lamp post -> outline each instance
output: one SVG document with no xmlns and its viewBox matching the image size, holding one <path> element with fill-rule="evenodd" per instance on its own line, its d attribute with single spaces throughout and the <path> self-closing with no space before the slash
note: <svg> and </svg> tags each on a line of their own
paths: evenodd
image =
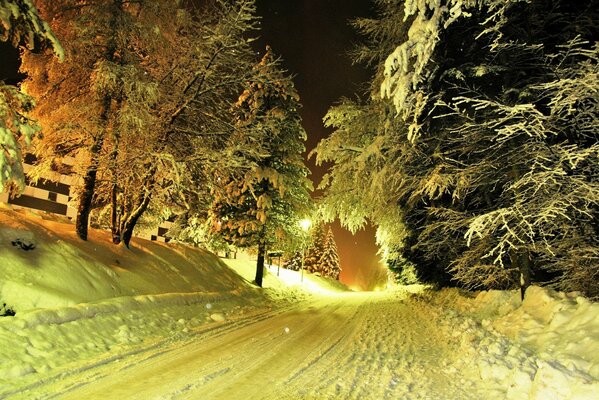
<svg viewBox="0 0 599 400">
<path fill-rule="evenodd" d="M 304 236 L 304 240 L 302 244 L 302 248 L 301 267 L 301 278 L 300 282 L 304 283 L 303 282 L 304 262 L 305 253 L 306 241 L 306 236 Z M 311 220 L 309 219 L 303 219 L 300 221 L 300 225 L 302 229 L 305 233 L 307 235 L 311 225 Z"/>
</svg>

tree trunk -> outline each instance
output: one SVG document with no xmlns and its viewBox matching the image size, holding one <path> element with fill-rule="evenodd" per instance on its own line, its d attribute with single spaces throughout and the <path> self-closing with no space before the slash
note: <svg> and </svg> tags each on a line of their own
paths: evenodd
<svg viewBox="0 0 599 400">
<path fill-rule="evenodd" d="M 83 179 L 83 187 L 79 197 L 76 220 L 76 234 L 83 240 L 87 240 L 88 232 L 89 216 L 91 209 L 97 175 L 98 154 L 99 154 L 103 144 L 104 139 L 104 135 L 99 135 L 95 140 L 90 150 L 91 156 L 90 165 Z"/>
<path fill-rule="evenodd" d="M 117 200 L 117 192 L 118 188 L 117 183 L 115 178 L 113 178 L 113 182 L 111 190 L 111 227 L 112 241 L 114 244 L 118 244 L 121 242 L 121 238 L 119 226 L 120 226 L 119 215 L 117 211 L 118 207 Z"/>
<path fill-rule="evenodd" d="M 532 277 L 532 272 L 530 264 L 530 254 L 528 250 L 519 249 L 510 251 L 510 260 L 512 264 L 519 272 L 519 280 L 521 295 L 522 302 L 524 299 L 526 289 L 530 286 Z M 522 175 L 520 169 L 517 165 L 512 165 L 513 182 L 517 182 Z M 516 191 L 516 201 L 520 195 L 517 191 Z"/>
<path fill-rule="evenodd" d="M 113 127 L 112 137 L 114 142 L 113 145 L 114 146 L 110 156 L 111 166 L 111 177 L 112 181 L 111 192 L 111 226 L 112 242 L 118 245 L 121 241 L 120 222 L 120 218 L 122 214 L 122 209 L 119 214 L 118 201 L 118 161 L 120 138 L 120 133 L 116 127 Z M 120 98 L 117 102 L 117 108 L 120 109 L 122 102 Z"/>
<path fill-rule="evenodd" d="M 129 244 L 132 237 L 133 231 L 138 221 L 141 216 L 147 209 L 150 202 L 151 196 L 151 191 L 146 191 L 144 195 L 142 196 L 141 201 L 137 208 L 133 211 L 126 221 L 121 232 L 121 237 L 123 241 L 127 248 L 129 248 Z"/>
<path fill-rule="evenodd" d="M 258 248 L 258 255 L 256 269 L 256 273 L 255 280 L 256 284 L 260 287 L 262 287 L 263 277 L 264 271 L 265 249 L 265 245 L 262 239 L 259 243 Z"/>
<path fill-rule="evenodd" d="M 129 214 L 124 223 L 120 224 L 120 231 L 121 239 L 125 244 L 127 248 L 129 248 L 129 244 L 132 237 L 133 231 L 139 219 L 148 208 L 151 198 L 153 188 L 155 183 L 154 176 L 157 170 L 157 164 L 149 168 L 144 178 L 144 182 L 143 193 L 140 193 L 137 199 L 135 207 Z M 121 220 L 125 217 L 121 216 Z"/>
<path fill-rule="evenodd" d="M 519 251 L 513 251 L 510 253 L 510 257 L 513 268 L 514 266 L 519 272 L 519 280 L 521 296 L 521 300 L 524 300 L 525 293 L 527 288 L 531 285 L 532 277 L 532 271 L 530 265 L 530 260 L 528 251 L 517 250 Z"/>
<path fill-rule="evenodd" d="M 103 132 L 94 138 L 94 142 L 90 149 L 90 165 L 83 179 L 83 188 L 80 195 L 77 209 L 76 224 L 76 234 L 83 240 L 87 240 L 88 232 L 89 219 L 97 176 L 98 161 L 98 156 L 102 148 L 104 141 L 105 132 Z M 110 22 L 112 37 L 107 48 L 106 59 L 109 61 L 114 61 L 116 53 L 116 40 L 118 15 L 122 10 L 122 2 L 119 0 L 114 0 L 113 4 L 115 8 Z M 112 101 L 112 96 L 109 94 L 104 96 L 102 104 L 103 109 L 100 115 L 100 120 L 104 129 L 108 128 Z"/>
</svg>

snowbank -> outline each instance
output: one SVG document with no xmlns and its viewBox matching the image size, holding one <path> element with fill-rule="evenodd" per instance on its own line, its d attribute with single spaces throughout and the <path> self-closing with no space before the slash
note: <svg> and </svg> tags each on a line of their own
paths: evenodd
<svg viewBox="0 0 599 400">
<path fill-rule="evenodd" d="M 449 319 L 455 323 L 455 332 L 466 340 L 475 343 L 479 372 L 483 378 L 497 381 L 497 386 L 501 387 L 501 382 L 512 382 L 512 386 L 499 389 L 508 399 L 524 398 L 541 400 L 554 399 L 599 399 L 599 304 L 593 303 L 576 293 L 559 293 L 549 289 L 532 286 L 528 289 L 522 303 L 518 291 L 482 291 L 474 298 L 461 295 L 456 289 L 442 291 L 434 301 L 447 304 L 454 310 Z M 471 317 L 464 320 L 464 315 Z"/>
<path fill-rule="evenodd" d="M 0 209 L 0 265 L 2 276 L 0 283 L 0 301 L 5 303 L 17 313 L 36 308 L 60 307 L 118 297 L 170 293 L 253 291 L 252 286 L 224 264 L 217 256 L 201 249 L 178 244 L 168 244 L 133 238 L 131 249 L 111 244 L 109 232 L 90 229 L 89 241 L 81 241 L 75 235 L 73 225 L 49 220 L 43 220 L 30 214 Z M 18 243 L 36 246 L 30 250 L 24 250 Z"/>
<path fill-rule="evenodd" d="M 53 216 L 0 208 L 0 300 L 16 312 L 16 316 L 0 318 L 0 397 L 27 398 L 26 391 L 47 381 L 82 372 L 99 365 L 118 361 L 121 357 L 142 354 L 169 341 L 196 337 L 204 331 L 247 323 L 266 317 L 312 296 L 305 291 L 309 286 L 321 293 L 344 288 L 308 274 L 303 285 L 289 285 L 267 272 L 265 276 L 265 291 L 252 284 L 255 262 L 243 255 L 237 260 L 225 260 L 230 266 L 213 254 L 201 249 L 174 243 L 168 244 L 133 238 L 131 249 L 111 244 L 109 232 L 90 229 L 88 241 L 81 241 L 75 235 L 73 225 L 55 220 Z"/>
</svg>

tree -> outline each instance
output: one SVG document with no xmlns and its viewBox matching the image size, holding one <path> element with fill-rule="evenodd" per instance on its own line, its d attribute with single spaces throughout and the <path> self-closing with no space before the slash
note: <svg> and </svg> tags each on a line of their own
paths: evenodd
<svg viewBox="0 0 599 400">
<path fill-rule="evenodd" d="M 300 271 L 300 270 L 302 266 L 302 252 L 300 251 L 296 251 L 291 254 L 291 256 L 286 257 L 284 262 L 283 265 L 284 268 L 294 271 Z"/>
<path fill-rule="evenodd" d="M 221 186 L 215 186 L 211 215 L 213 232 L 240 247 L 258 246 L 258 257 L 255 283 L 262 286 L 264 258 L 267 247 L 278 241 L 293 240 L 301 235 L 299 221 L 310 207 L 308 171 L 304 164 L 302 156 L 306 134 L 302 127 L 298 110 L 300 106 L 299 97 L 290 78 L 283 73 L 268 46 L 266 53 L 255 69 L 257 73 L 235 104 L 237 127 L 242 134 L 239 139 L 258 138 L 252 145 L 259 148 L 261 156 L 248 159 L 249 169 L 241 169 L 237 174 L 221 177 Z"/>
<path fill-rule="evenodd" d="M 67 156 L 75 160 L 73 172 L 81 176 L 76 227 L 80 237 L 85 238 L 90 214 L 95 223 L 112 231 L 113 242 L 128 245 L 137 224 L 145 214 L 145 223 L 157 224 L 174 212 L 186 214 L 184 220 L 196 217 L 190 210 L 199 209 L 205 220 L 210 199 L 210 179 L 218 172 L 237 164 L 247 149 L 241 149 L 231 140 L 232 132 L 230 107 L 248 76 L 253 55 L 247 35 L 257 27 L 253 0 L 234 2 L 219 0 L 192 7 L 179 2 L 177 6 L 161 1 L 129 2 L 118 0 L 79 2 L 74 6 L 69 0 L 63 0 L 44 7 L 59 32 L 69 43 L 70 62 L 63 66 L 48 64 L 44 58 L 25 59 L 24 68 L 29 74 L 30 89 L 46 97 L 45 108 L 37 112 L 45 127 L 44 140 L 36 151 L 40 161 L 36 170 L 36 177 L 61 169 L 61 160 Z"/>
<path fill-rule="evenodd" d="M 324 244 L 324 249 L 321 257 L 319 261 L 320 269 L 322 275 L 328 277 L 338 280 L 341 270 L 339 258 L 337 251 L 337 247 L 331 227 L 329 227 Z"/>
<path fill-rule="evenodd" d="M 324 223 L 318 223 L 311 231 L 309 245 L 305 253 L 304 260 L 304 269 L 309 272 L 313 273 L 322 271 L 320 261 L 324 253 L 326 241 L 326 235 Z"/>
<path fill-rule="evenodd" d="M 141 145 L 146 135 L 151 136 L 156 122 L 153 112 L 159 97 L 153 66 L 156 62 L 151 56 L 156 54 L 155 47 L 169 46 L 168 33 L 173 27 L 164 25 L 176 20 L 176 7 L 169 7 L 157 1 L 134 3 L 118 0 L 90 1 L 77 2 L 69 0 L 43 3 L 40 10 L 52 24 L 53 29 L 65 44 L 66 62 L 58 63 L 43 56 L 28 56 L 23 59 L 22 70 L 29 74 L 25 85 L 28 91 L 43 99 L 34 114 L 44 126 L 44 136 L 34 150 L 39 161 L 32 176 L 36 178 L 71 169 L 63 165 L 63 158 L 70 157 L 75 161 L 71 172 L 81 177 L 81 184 L 77 192 L 77 207 L 76 230 L 79 237 L 86 241 L 90 212 L 101 201 L 96 192 L 98 181 L 112 181 L 120 151 L 126 145 L 130 151 L 129 161 L 138 159 L 145 148 Z M 136 164 L 129 162 L 129 168 L 135 169 Z M 171 16 L 165 19 L 165 13 Z"/>
<path fill-rule="evenodd" d="M 4 191 L 10 183 L 14 183 L 20 193 L 24 187 L 24 176 L 21 161 L 23 148 L 29 146 L 31 141 L 40 128 L 36 122 L 26 115 L 34 108 L 34 99 L 13 86 L 0 82 L 0 145 L 3 149 L 0 153 L 0 192 Z M 10 41 L 15 48 L 21 46 L 30 51 L 51 48 L 59 60 L 63 60 L 64 56 L 62 47 L 46 22 L 41 19 L 36 8 L 30 0 L 5 0 L 0 5 L 0 41 Z"/>
<path fill-rule="evenodd" d="M 159 85 L 165 103 L 158 117 L 159 134 L 156 140 L 151 140 L 148 152 L 154 156 L 147 160 L 143 176 L 135 180 L 133 185 L 122 182 L 119 189 L 129 194 L 118 208 L 123 240 L 127 245 L 137 222 L 150 206 L 150 199 L 154 204 L 154 210 L 164 210 L 181 214 L 179 231 L 190 237 L 206 239 L 206 224 L 186 223 L 190 221 L 206 220 L 211 197 L 212 180 L 214 176 L 227 176 L 231 171 L 243 166 L 248 157 L 256 156 L 254 146 L 248 144 L 250 137 L 240 138 L 230 121 L 234 119 L 230 106 L 236 99 L 244 84 L 254 72 L 251 67 L 254 60 L 254 53 L 250 46 L 252 40 L 247 37 L 257 29 L 258 20 L 255 15 L 255 5 L 253 0 L 235 1 L 218 0 L 204 4 L 192 15 L 185 13 L 183 35 L 177 37 L 176 52 L 169 48 L 158 57 L 165 62 Z M 165 213 L 155 212 L 158 222 L 165 217 Z"/>
<path fill-rule="evenodd" d="M 417 122 L 423 137 L 414 139 L 429 145 L 433 158 L 427 173 L 412 192 L 430 204 L 420 225 L 416 248 L 429 255 L 429 262 L 440 261 L 458 282 L 469 287 L 486 288 L 522 287 L 522 295 L 531 282 L 554 282 L 560 289 L 570 278 L 556 267 L 564 261 L 558 249 L 572 246 L 589 250 L 595 245 L 580 240 L 575 246 L 568 238 L 582 236 L 594 223 L 582 211 L 596 208 L 594 171 L 587 166 L 596 138 L 597 129 L 584 121 L 596 119 L 597 109 L 590 83 L 595 78 L 596 50 L 576 37 L 597 38 L 597 32 L 588 18 L 596 12 L 589 4 L 574 6 L 566 2 L 535 1 L 530 4 L 502 4 L 500 8 L 487 7 L 475 12 L 471 18 L 487 24 L 479 25 L 465 19 L 445 28 L 443 40 L 452 44 L 436 50 L 433 56 L 437 63 L 428 66 L 444 72 L 431 73 L 419 88 L 430 100 L 423 103 L 422 114 L 412 111 L 412 120 Z M 479 39 L 466 42 L 465 32 Z M 532 15 L 535 23 L 524 26 Z M 591 278 L 595 272 L 589 269 L 587 277 Z M 571 258 L 572 265 L 580 263 Z"/>
<path fill-rule="evenodd" d="M 597 289 L 596 270 L 591 266 L 595 251 L 596 208 L 594 159 L 597 134 L 596 70 L 597 66 L 597 29 L 592 21 L 597 19 L 597 2 L 585 4 L 543 1 L 519 2 L 486 0 L 469 3 L 424 1 L 378 2 L 383 11 L 379 20 L 362 20 L 356 24 L 371 40 L 356 52 L 357 58 L 376 66 L 370 98 L 364 102 L 344 102 L 330 111 L 326 121 L 337 130 L 317 148 L 318 161 L 335 163 L 325 183 L 329 197 L 325 201 L 327 212 L 338 213 L 345 224 L 361 224 L 367 217 L 378 226 L 377 238 L 389 256 L 396 257 L 397 265 L 416 265 L 418 276 L 447 283 L 449 278 L 465 286 L 479 288 L 504 288 L 521 286 L 523 291 L 530 282 L 551 283 L 560 288 L 583 290 L 593 296 Z M 342 190 L 347 182 L 358 181 L 361 189 Z"/>
</svg>

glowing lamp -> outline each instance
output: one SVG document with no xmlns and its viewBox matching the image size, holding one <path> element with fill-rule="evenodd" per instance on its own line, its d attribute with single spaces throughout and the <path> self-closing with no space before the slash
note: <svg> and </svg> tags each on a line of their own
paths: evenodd
<svg viewBox="0 0 599 400">
<path fill-rule="evenodd" d="M 309 219 L 303 219 L 300 221 L 300 225 L 301 227 L 304 231 L 308 231 L 311 225 L 311 220 Z"/>
</svg>

